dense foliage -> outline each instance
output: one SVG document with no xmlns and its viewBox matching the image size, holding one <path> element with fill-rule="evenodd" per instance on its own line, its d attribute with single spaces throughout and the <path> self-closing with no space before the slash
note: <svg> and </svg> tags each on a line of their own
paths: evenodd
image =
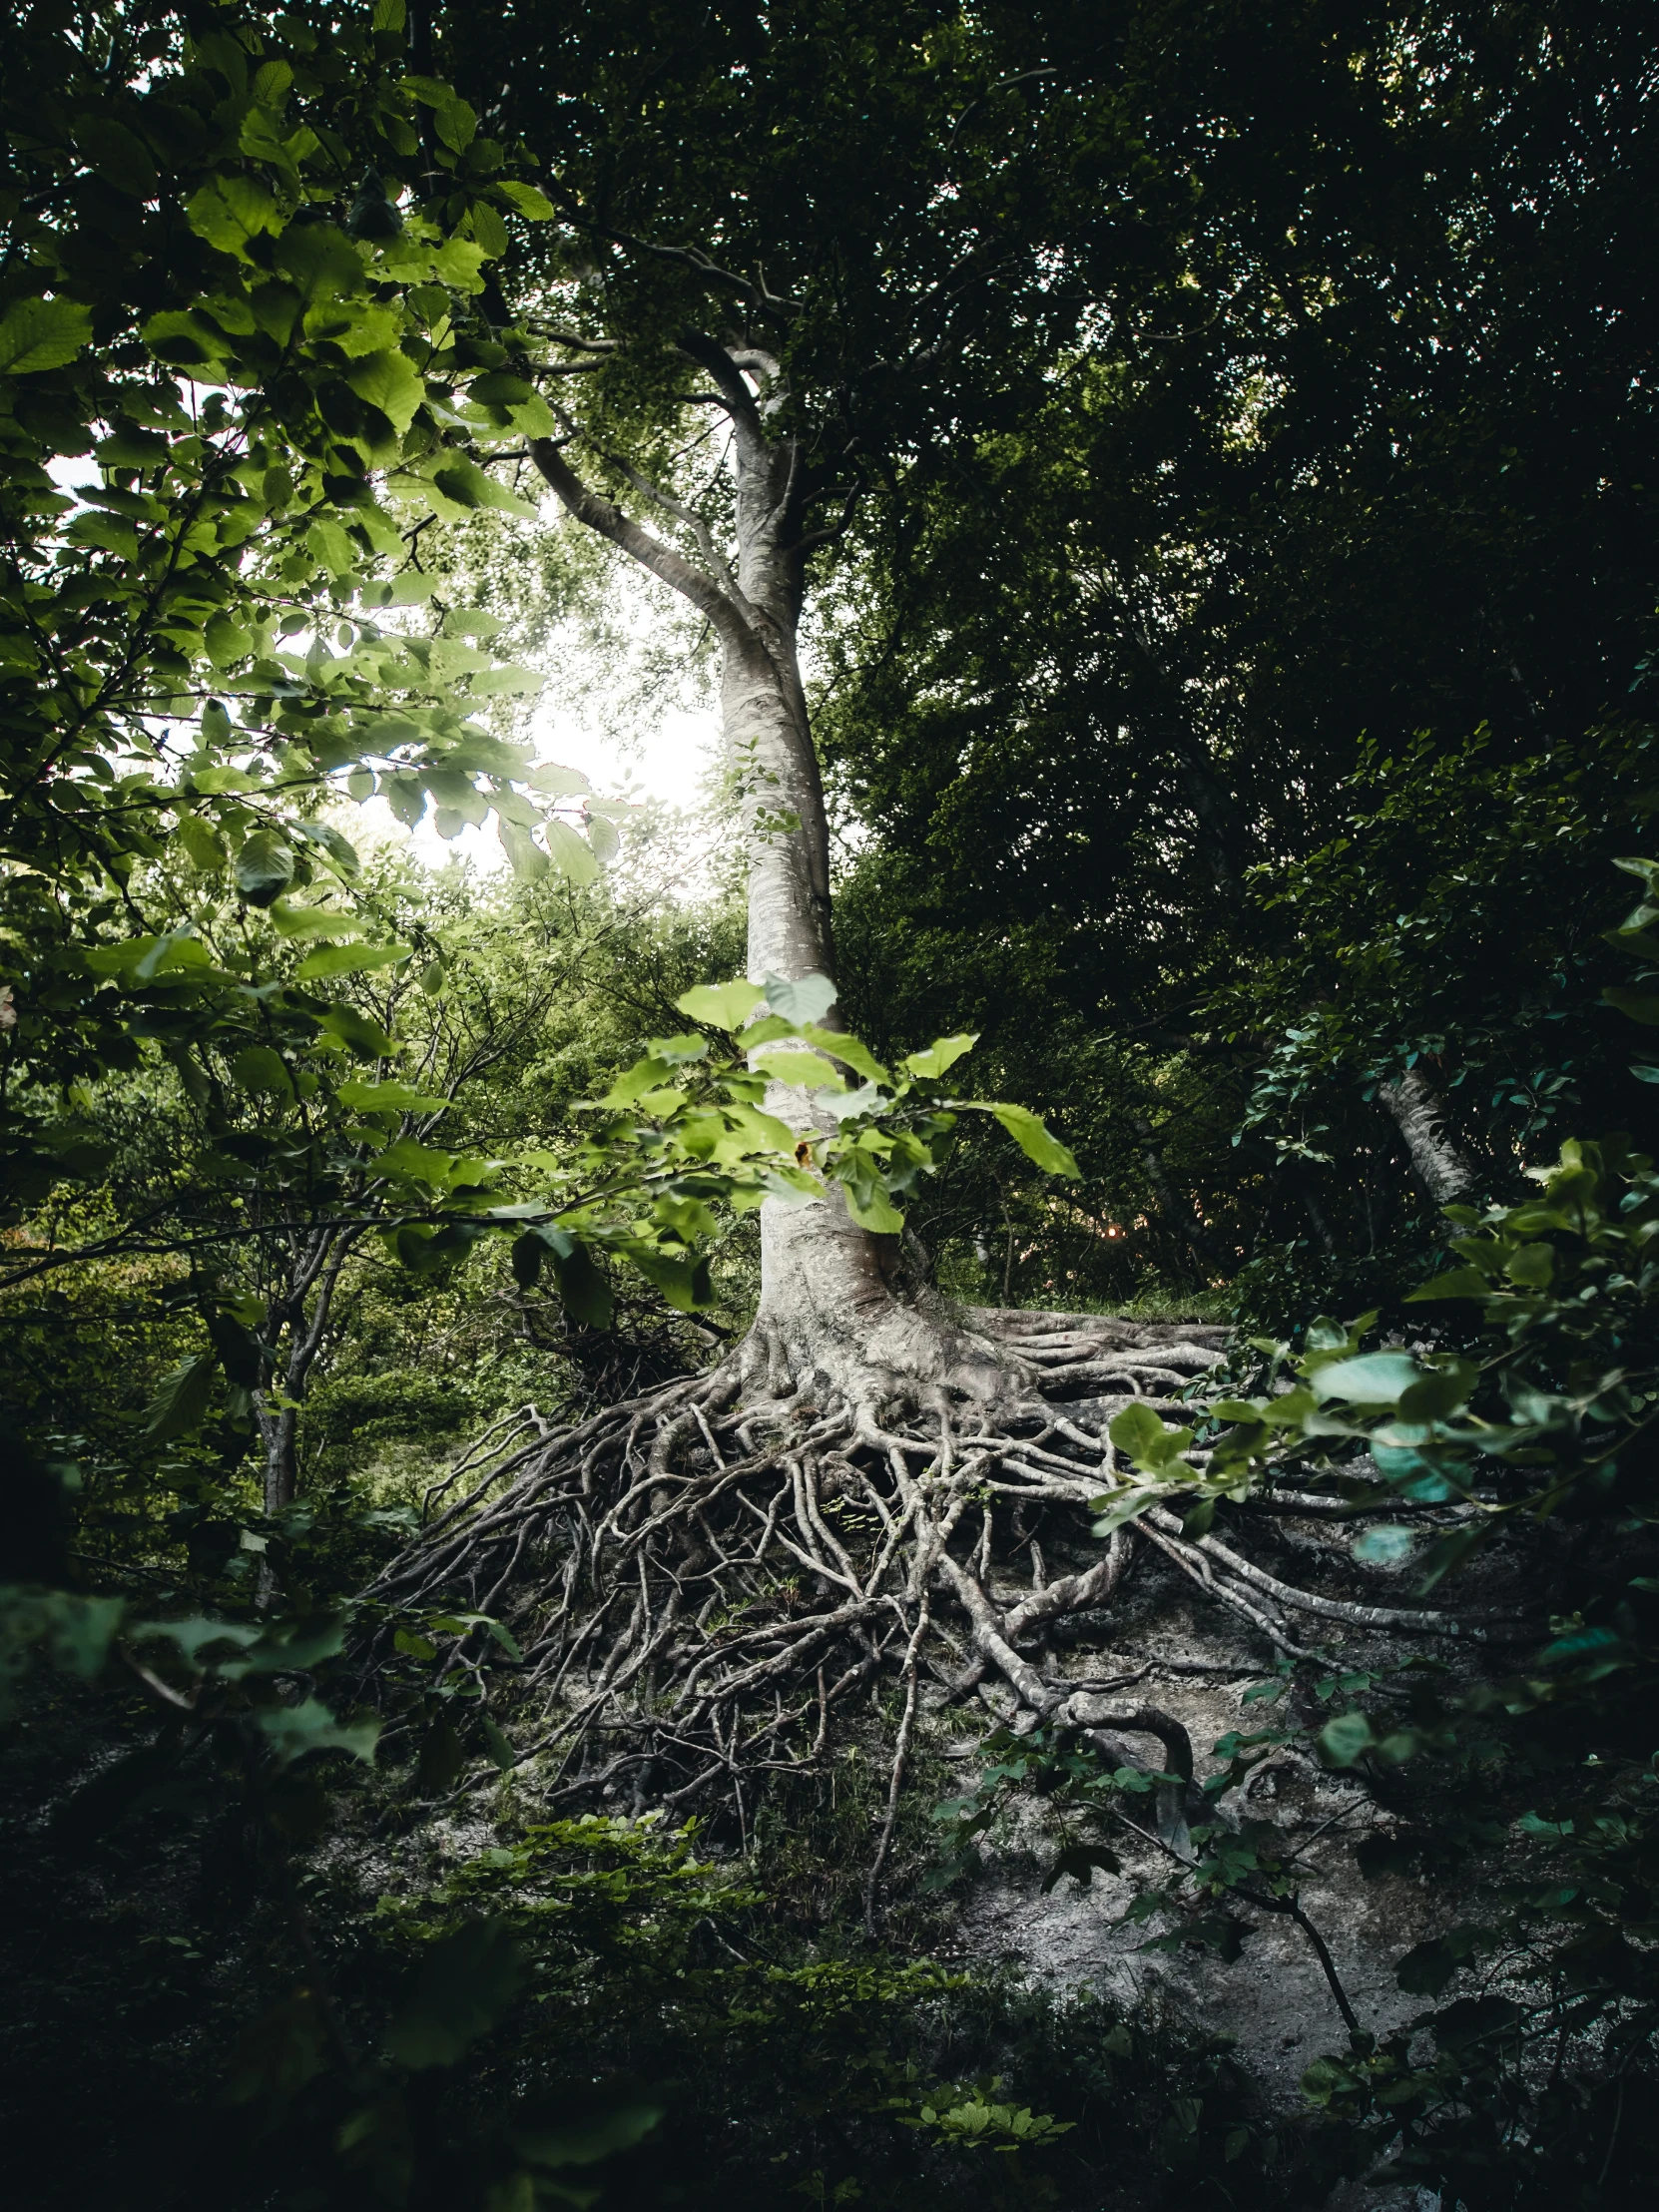
<svg viewBox="0 0 1659 2212">
<path fill-rule="evenodd" d="M 1659 915 L 1648 682 L 1655 606 L 1651 62 L 1633 12 L 1586 5 L 1077 7 L 446 8 L 34 1 L 9 30 L 0 100 L 0 1299 L 11 1390 L 0 1523 L 0 1685 L 8 1734 L 7 2118 L 40 2203 L 394 2205 L 1078 2203 L 1307 2203 L 1380 2162 L 1474 2212 L 1628 2203 L 1655 2154 L 1654 1470 Z M 885 1813 L 904 1892 L 879 1929 L 857 1898 L 886 1773 L 855 1745 L 808 1789 L 757 1810 L 743 1849 L 647 1813 L 568 1813 L 511 1729 L 517 1648 L 492 1608 L 365 1608 L 361 1595 L 433 1518 L 543 1432 L 696 1367 L 744 1334 L 759 1294 L 758 1207 L 826 1189 L 959 1301 L 1233 1318 L 1236 1348 L 1180 1427 L 1144 1405 L 1118 1412 L 1098 1534 L 1156 1522 L 1206 1541 L 1263 1504 L 1312 1507 L 1435 1607 L 1473 1589 L 1491 1640 L 1351 1667 L 1322 1635 L 1268 1659 L 1206 1772 L 1119 1767 L 1060 1725 L 990 1733 L 977 1782 L 925 1752 Z M 651 505 L 671 550 L 717 575 L 734 497 L 718 437 L 684 435 L 702 332 L 756 355 L 793 448 L 813 698 L 838 845 L 839 1030 L 822 978 L 745 984 L 738 905 L 652 891 L 673 828 L 542 757 L 535 703 L 569 615 L 616 658 L 615 570 L 549 529 L 530 467 Z M 1163 1858 L 1128 1924 L 1248 1975 L 1253 1930 L 1278 1915 L 1316 1947 L 1347 2026 L 1287 2113 L 1193 2023 L 940 1963 L 987 1837 L 1018 1867 L 1034 1803 L 1057 1832 L 1046 1879 L 1085 1889 L 1130 1834 Z M 1367 2031 L 1308 1909 L 1301 1847 L 1248 1813 L 1251 1776 L 1292 1754 L 1384 1807 L 1358 1871 L 1422 1886 L 1433 1928 L 1380 1963 L 1423 2009 L 1396 2032 Z M 443 838 L 492 823 L 510 871 L 419 864 L 401 833 L 428 819 Z M 1464 1186 L 1448 1205 L 1398 1109 L 1412 1072 Z M 814 1126 L 768 1111 L 810 1058 Z"/>
</svg>

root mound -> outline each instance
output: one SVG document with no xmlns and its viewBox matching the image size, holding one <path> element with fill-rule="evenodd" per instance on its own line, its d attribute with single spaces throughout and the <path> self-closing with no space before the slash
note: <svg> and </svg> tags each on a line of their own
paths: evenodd
<svg viewBox="0 0 1659 2212">
<path fill-rule="evenodd" d="M 391 1610 L 458 1607 L 505 1621 L 522 1649 L 515 1717 L 536 1720 L 537 1740 L 522 1755 L 561 1753 L 546 1804 L 605 1800 L 677 1814 L 728 1807 L 745 1837 L 758 1792 L 776 1775 L 820 1770 L 854 1697 L 896 1680 L 902 1699 L 891 1739 L 887 1814 L 866 1889 L 871 1899 L 892 1828 L 924 1677 L 934 1705 L 977 1695 L 1018 1730 L 1041 1720 L 1076 1729 L 1122 1760 L 1191 1779 L 1192 1750 L 1178 1721 L 1125 1696 L 1151 1669 L 1097 1681 L 1058 1672 L 1052 1645 L 1065 1618 L 1108 1606 L 1143 1546 L 1156 1548 L 1231 1616 L 1260 1652 L 1313 1657 L 1302 1639 L 1319 1625 L 1450 1637 L 1461 1625 L 1446 1613 L 1372 1606 L 1291 1584 L 1256 1562 L 1232 1534 L 1186 1538 L 1177 1515 L 1157 1508 L 1103 1545 L 1089 1535 L 1089 1505 L 1115 1470 L 1108 1420 L 1134 1398 L 1174 1412 L 1176 1395 L 1219 1358 L 1224 1332 L 1217 1327 L 975 1308 L 955 1333 L 1000 1360 L 1003 1387 L 950 1386 L 947 1362 L 918 1390 L 878 1369 L 856 1380 L 812 1369 L 782 1382 L 777 1343 L 742 1348 L 707 1375 L 675 1381 L 555 1433 L 529 1415 L 470 1461 L 477 1479 L 366 1594 Z M 1180 1801 L 1161 1807 L 1165 1827 L 1180 1825 Z"/>
</svg>

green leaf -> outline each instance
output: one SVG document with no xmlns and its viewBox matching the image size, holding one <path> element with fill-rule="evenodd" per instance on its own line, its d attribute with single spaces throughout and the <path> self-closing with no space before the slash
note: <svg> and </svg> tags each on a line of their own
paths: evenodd
<svg viewBox="0 0 1659 2212">
<path fill-rule="evenodd" d="M 92 311 L 80 302 L 56 296 L 15 301 L 0 320 L 0 373 L 15 374 L 37 373 L 70 364 L 92 337 Z"/>
<path fill-rule="evenodd" d="M 763 986 L 739 979 L 725 984 L 696 986 L 675 1000 L 676 1009 L 692 1020 L 733 1033 L 737 1032 L 766 995 Z"/>
<path fill-rule="evenodd" d="M 1602 992 L 1603 999 L 1631 1018 L 1645 1025 L 1659 1026 L 1659 994 L 1637 991 L 1621 986 L 1607 986 Z"/>
<path fill-rule="evenodd" d="M 390 1056 L 394 1049 L 394 1042 L 379 1026 L 350 1005 L 334 1004 L 318 1017 L 319 1026 L 324 1032 L 337 1036 L 359 1058 L 379 1059 Z"/>
<path fill-rule="evenodd" d="M 361 917 L 350 913 L 318 907 L 292 907 L 279 902 L 271 909 L 271 919 L 279 936 L 290 939 L 312 936 L 328 939 L 349 938 L 361 935 L 368 925 Z"/>
<path fill-rule="evenodd" d="M 555 763 L 543 763 L 532 768 L 519 779 L 533 789 L 549 796 L 584 796 L 591 793 L 592 787 L 588 779 L 576 771 Z M 757 997 L 761 994 L 757 986 Z"/>
<path fill-rule="evenodd" d="M 977 1033 L 960 1033 L 937 1041 L 925 1050 L 907 1056 L 900 1064 L 913 1075 L 925 1079 L 938 1079 L 977 1043 Z"/>
<path fill-rule="evenodd" d="M 1136 1401 L 1121 1409 L 1110 1422 L 1107 1432 L 1113 1444 L 1128 1454 L 1135 1463 L 1151 1471 L 1161 1470 L 1177 1459 L 1192 1439 L 1193 1430 L 1183 1427 L 1168 1428 L 1157 1413 L 1144 1402 Z"/>
<path fill-rule="evenodd" d="M 553 219 L 555 212 L 553 205 L 542 193 L 532 186 L 517 180 L 502 180 L 494 188 L 498 196 L 507 199 L 517 212 L 529 221 L 547 221 Z"/>
<path fill-rule="evenodd" d="M 550 816 L 542 825 L 542 832 L 554 863 L 569 879 L 582 886 L 592 883 L 600 874 L 600 862 L 590 846 L 568 824 Z"/>
<path fill-rule="evenodd" d="M 528 1230 L 515 1240 L 510 1253 L 510 1266 L 515 1281 L 521 1289 L 534 1289 L 539 1282 L 543 1265 L 548 1256 L 548 1246 L 537 1230 Z"/>
<path fill-rule="evenodd" d="M 1100 1845 L 1081 1842 L 1069 1844 L 1062 1849 L 1042 1883 L 1042 1894 L 1048 1894 L 1064 1879 L 1069 1877 L 1085 1889 L 1090 1886 L 1094 1872 L 1098 1870 L 1110 1874 L 1121 1872 L 1121 1862 L 1109 1849 Z"/>
<path fill-rule="evenodd" d="M 604 2116 L 555 2129 L 515 2132 L 510 2138 L 513 2149 L 531 2165 L 553 2169 L 571 2165 L 594 2165 L 636 2145 L 663 2119 L 665 2108 L 648 2105 L 620 2107 Z"/>
<path fill-rule="evenodd" d="M 1412 1357 L 1394 1352 L 1379 1352 L 1333 1363 L 1316 1371 L 1311 1378 L 1311 1385 L 1322 1400 L 1335 1397 L 1364 1406 L 1393 1406 L 1423 1376 Z"/>
<path fill-rule="evenodd" d="M 448 1106 L 448 1100 L 423 1093 L 407 1083 L 396 1081 L 368 1082 L 353 1079 L 338 1086 L 335 1094 L 339 1102 L 350 1111 L 362 1113 L 436 1112 Z"/>
<path fill-rule="evenodd" d="M 198 189 L 186 203 L 186 216 L 193 230 L 215 248 L 247 262 L 251 259 L 247 250 L 252 239 L 280 231 L 283 219 L 273 195 L 263 183 L 245 173 L 223 173 Z"/>
<path fill-rule="evenodd" d="M 1351 1711 L 1334 1717 L 1322 1729 L 1317 1741 L 1329 1765 L 1341 1769 L 1351 1767 L 1376 1741 L 1369 1721 L 1363 1713 Z"/>
<path fill-rule="evenodd" d="M 1050 1133 L 1040 1118 L 1023 1107 L 1007 1104 L 992 1104 L 986 1108 L 1017 1142 L 1025 1155 L 1046 1172 L 1078 1180 L 1081 1172 L 1072 1152 Z"/>
<path fill-rule="evenodd" d="M 552 862 L 528 830 L 512 822 L 498 810 L 497 815 L 498 835 L 516 877 L 524 881 L 538 881 L 549 872 Z"/>
<path fill-rule="evenodd" d="M 323 2069 L 328 2046 L 328 2028 L 322 2006 L 307 1988 L 261 2013 L 237 2038 L 227 2062 L 226 2094 L 233 2104 L 264 2104 L 278 2110 Z"/>
<path fill-rule="evenodd" d="M 524 1985 L 528 1968 L 521 1948 L 504 1922 L 481 1921 L 470 1924 L 433 1945 L 425 1958 L 410 1998 L 387 2032 L 387 2049 L 392 2057 L 414 2070 L 453 2064 L 500 2019 Z"/>
<path fill-rule="evenodd" d="M 517 1754 L 511 1741 L 500 1727 L 487 1713 L 481 1717 L 480 1725 L 487 1753 L 493 1764 L 504 1773 L 517 1765 Z"/>
<path fill-rule="evenodd" d="M 381 1723 L 372 1719 L 353 1724 L 340 1724 L 331 1711 L 312 1696 L 297 1705 L 268 1708 L 260 1712 L 256 1724 L 270 1742 L 279 1763 L 286 1764 L 312 1753 L 342 1749 L 366 1764 L 372 1764 Z"/>
<path fill-rule="evenodd" d="M 425 396 L 424 384 L 414 364 L 399 349 L 385 348 L 351 359 L 345 369 L 345 379 L 356 394 L 387 416 L 399 437 L 406 433 Z"/>
<path fill-rule="evenodd" d="M 903 1232 L 905 1218 L 893 1205 L 885 1191 L 877 1184 L 862 1184 L 856 1188 L 852 1182 L 836 1178 L 840 1183 L 848 1213 L 857 1226 L 870 1234 L 896 1236 Z"/>
<path fill-rule="evenodd" d="M 678 1261 L 659 1254 L 630 1251 L 629 1258 L 675 1310 L 691 1314 L 711 1304 L 713 1296 L 708 1263 L 703 1259 L 687 1262 Z"/>
<path fill-rule="evenodd" d="M 234 349 L 233 342 L 209 317 L 185 310 L 165 309 L 151 316 L 142 327 L 141 336 L 154 353 L 170 364 L 188 368 L 204 367 L 217 368 Z"/>
<path fill-rule="evenodd" d="M 259 907 L 270 907 L 294 875 L 295 859 L 291 848 L 275 830 L 260 828 L 251 833 L 238 851 L 234 866 L 234 876 L 238 888 L 249 903 Z"/>
<path fill-rule="evenodd" d="M 240 1388 L 251 1390 L 260 1386 L 264 1379 L 265 1356 L 258 1338 L 232 1314 L 221 1308 L 212 1308 L 204 1316 L 209 1335 L 230 1382 Z"/>
<path fill-rule="evenodd" d="M 1391 1565 L 1408 1556 L 1416 1540 L 1414 1533 L 1410 1528 L 1395 1524 L 1384 1524 L 1372 1527 L 1363 1533 L 1353 1546 L 1353 1556 L 1365 1564 Z"/>
<path fill-rule="evenodd" d="M 1553 1250 L 1546 1242 L 1530 1242 L 1520 1246 L 1511 1252 L 1505 1264 L 1505 1272 L 1511 1281 L 1525 1288 L 1541 1289 L 1547 1287 L 1553 1277 L 1555 1256 Z"/>
<path fill-rule="evenodd" d="M 274 1095 L 292 1098 L 293 1088 L 290 1073 L 280 1054 L 269 1046 L 253 1045 L 240 1050 L 231 1061 L 232 1075 L 241 1087 L 257 1095 Z"/>
<path fill-rule="evenodd" d="M 217 1356 L 210 1351 L 187 1358 L 163 1379 L 148 1405 L 142 1435 L 148 1443 L 160 1443 L 193 1433 L 202 1425 L 212 1402 Z"/>
<path fill-rule="evenodd" d="M 571 1320 L 581 1325 L 601 1330 L 610 1329 L 613 1318 L 613 1301 L 609 1286 L 586 1247 L 567 1232 L 549 1228 L 539 1232 L 552 1256 L 561 1303 Z"/>
<path fill-rule="evenodd" d="M 1466 1403 L 1478 1379 L 1478 1370 L 1467 1362 L 1455 1362 L 1450 1367 L 1427 1371 L 1404 1392 L 1399 1401 L 1399 1417 L 1409 1423 L 1443 1419 Z"/>
<path fill-rule="evenodd" d="M 449 103 L 434 110 L 434 123 L 438 138 L 455 153 L 464 152 L 476 134 L 477 114 L 466 101 L 452 96 Z"/>
<path fill-rule="evenodd" d="M 431 480 L 438 490 L 458 506 L 470 510 L 486 509 L 503 512 L 534 521 L 540 520 L 540 509 L 532 502 L 513 492 L 464 454 L 456 453 L 432 472 Z"/>
<path fill-rule="evenodd" d="M 1447 1575 L 1457 1570 L 1493 1532 L 1497 1524 L 1496 1516 L 1484 1517 L 1472 1526 L 1455 1531 L 1435 1541 L 1424 1555 L 1415 1588 L 1418 1595 L 1429 1595 Z"/>
<path fill-rule="evenodd" d="M 217 873 L 226 865 L 227 854 L 222 841 L 209 823 L 196 814 L 186 813 L 180 816 L 175 832 L 178 842 L 195 868 L 201 873 Z"/>
<path fill-rule="evenodd" d="M 867 1081 L 890 1086 L 892 1078 L 860 1041 L 843 1032 L 826 1030 L 813 1024 L 803 1026 L 802 1035 L 806 1041 L 850 1067 Z"/>
<path fill-rule="evenodd" d="M 371 971 L 410 957 L 412 948 L 400 943 L 374 945 L 360 944 L 323 945 L 307 955 L 295 970 L 295 981 L 301 982 Z"/>
<path fill-rule="evenodd" d="M 445 1151 L 425 1146 L 410 1137 L 403 1136 L 396 1139 L 376 1156 L 373 1164 L 376 1173 L 422 1182 L 438 1190 L 448 1188 L 457 1157 Z"/>
<path fill-rule="evenodd" d="M 792 981 L 769 974 L 763 987 L 766 999 L 773 1012 L 800 1027 L 819 1023 L 835 1003 L 836 987 L 824 975 L 813 973 Z"/>
<path fill-rule="evenodd" d="M 1439 1275 L 1407 1294 L 1404 1303 L 1413 1303 L 1439 1300 L 1484 1298 L 1492 1295 L 1494 1285 L 1474 1266 L 1464 1266 Z"/>
<path fill-rule="evenodd" d="M 1402 1991 L 1418 1995 L 1437 1995 L 1479 1946 L 1480 1932 L 1464 1924 L 1450 1930 L 1443 1936 L 1414 1945 L 1401 1956 L 1396 1967 L 1396 1980 Z"/>
</svg>

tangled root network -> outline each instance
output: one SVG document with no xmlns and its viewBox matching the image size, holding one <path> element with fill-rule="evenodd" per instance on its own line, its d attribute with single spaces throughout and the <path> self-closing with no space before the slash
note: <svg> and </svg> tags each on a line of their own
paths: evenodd
<svg viewBox="0 0 1659 2212">
<path fill-rule="evenodd" d="M 1191 1779 L 1191 1750 L 1179 1721 L 1120 1695 L 1149 1670 L 1097 1680 L 1058 1674 L 1050 1648 L 1065 1617 L 1107 1607 L 1143 1547 L 1154 1547 L 1232 1618 L 1259 1658 L 1316 1656 L 1302 1640 L 1328 1621 L 1355 1630 L 1436 1637 L 1476 1633 L 1447 1613 L 1367 1605 L 1289 1583 L 1250 1558 L 1241 1539 L 1184 1535 L 1177 1515 L 1155 1508 L 1102 1544 L 1090 1536 L 1088 1507 L 1117 1472 L 1106 1423 L 1134 1398 L 1175 1416 L 1180 1392 L 1218 1360 L 1224 1332 L 1214 1327 L 979 1309 L 962 1321 L 1009 1378 L 1000 1398 L 935 1395 L 922 1411 L 882 1416 L 870 1394 L 800 1384 L 791 1394 L 751 1397 L 754 1364 L 740 1355 L 555 1432 L 529 1412 L 484 1437 L 439 1488 L 478 1478 L 366 1594 L 389 1609 L 459 1606 L 506 1622 L 523 1652 L 516 1712 L 535 1716 L 539 1740 L 520 1756 L 560 1752 L 550 1802 L 616 1799 L 677 1813 L 728 1806 L 742 1829 L 768 1776 L 819 1769 L 851 1699 L 897 1683 L 887 1814 L 868 1882 L 872 1893 L 890 1839 L 924 1676 L 934 1705 L 978 1695 L 1018 1730 L 1040 1721 L 1093 1738 L 1119 1758 Z M 1316 1511 L 1336 1501 L 1294 1494 L 1284 1502 Z M 1119 1736 L 1157 1739 L 1141 1761 Z"/>
</svg>

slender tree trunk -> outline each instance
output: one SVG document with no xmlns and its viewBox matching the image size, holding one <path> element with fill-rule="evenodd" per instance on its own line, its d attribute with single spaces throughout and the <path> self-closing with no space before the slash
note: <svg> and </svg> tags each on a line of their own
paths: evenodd
<svg viewBox="0 0 1659 2212">
<path fill-rule="evenodd" d="M 1476 1193 L 1477 1170 L 1441 1126 L 1444 1107 L 1420 1064 L 1414 1064 L 1399 1076 L 1382 1084 L 1379 1095 L 1398 1127 L 1419 1180 L 1436 1208 L 1465 1202 Z"/>
<path fill-rule="evenodd" d="M 777 364 L 762 353 L 725 348 L 692 333 L 684 348 L 711 376 L 733 425 L 736 560 L 729 567 L 697 523 L 656 487 L 641 486 L 696 532 L 704 557 L 698 562 L 642 527 L 586 484 L 551 440 L 532 447 L 539 468 L 568 510 L 703 609 L 720 641 L 724 755 L 739 784 L 748 873 L 748 974 L 753 981 L 834 975 L 827 808 L 798 660 L 808 541 L 804 535 L 805 467 L 796 439 L 770 434 L 767 417 L 779 392 Z M 926 1386 L 945 1380 L 983 1395 L 997 1394 L 1004 1375 L 990 1349 L 941 1326 L 937 1316 L 900 1298 L 897 1239 L 875 1237 L 854 1224 L 837 1189 L 823 1200 L 794 1208 L 769 1200 L 762 1208 L 762 1299 L 747 1354 L 751 1374 L 763 1370 L 773 1389 L 795 1388 L 816 1373 L 832 1387 L 864 1396 L 872 1374 Z M 778 1085 L 777 1109 L 799 1127 L 811 1117 L 807 1091 Z"/>
<path fill-rule="evenodd" d="M 256 1392 L 256 1416 L 265 1448 L 264 1511 L 275 1516 L 294 1501 L 297 1493 L 297 1424 L 310 1374 L 323 1345 L 340 1273 L 349 1252 L 360 1239 L 360 1232 L 320 1233 L 295 1266 L 280 1308 L 288 1333 L 287 1357 L 278 1367 L 280 1402 L 273 1403 L 269 1389 Z M 315 1294 L 308 1316 L 305 1300 Z"/>
</svg>

